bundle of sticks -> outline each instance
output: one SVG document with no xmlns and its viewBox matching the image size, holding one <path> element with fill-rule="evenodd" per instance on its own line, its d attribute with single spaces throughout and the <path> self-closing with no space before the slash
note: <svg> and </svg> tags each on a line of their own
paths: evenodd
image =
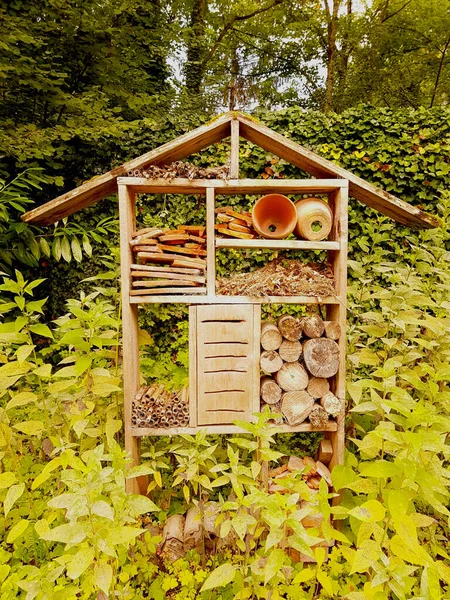
<svg viewBox="0 0 450 600">
<path fill-rule="evenodd" d="M 154 385 L 140 388 L 132 404 L 132 426 L 139 428 L 155 428 L 184 427 L 189 425 L 189 399 L 188 388 L 184 388 L 180 391 L 174 392 L 170 392 L 165 389 L 163 385 Z"/>
<path fill-rule="evenodd" d="M 156 166 L 158 165 L 148 165 L 144 168 L 128 171 L 128 177 L 144 177 L 150 179 L 155 179 L 162 178 L 170 181 L 176 178 L 186 178 L 191 180 L 196 179 L 224 179 L 228 178 L 229 170 L 229 166 L 226 165 L 218 167 L 202 167 L 186 162 L 180 161 L 176 161 L 168 165 Z"/>
<path fill-rule="evenodd" d="M 183 293 L 205 293 L 205 288 L 206 252 L 206 227 L 182 225 L 172 230 L 153 227 L 140 229 L 133 234 L 130 244 L 135 257 L 140 263 L 131 265 L 131 275 L 133 279 L 131 295 L 141 295 Z"/>
<path fill-rule="evenodd" d="M 342 401 L 331 392 L 329 379 L 338 372 L 340 357 L 337 341 L 341 334 L 339 323 L 329 321 L 323 321 L 318 314 L 300 319 L 286 314 L 279 317 L 277 324 L 265 320 L 261 325 L 261 341 L 262 351 L 260 359 L 261 370 L 266 374 L 261 377 L 260 388 L 262 407 L 269 405 L 272 412 L 282 414 L 283 419 L 291 426 L 297 426 L 308 419 L 312 426 L 319 429 L 325 427 L 330 417 L 338 417 L 342 408 Z"/>
<path fill-rule="evenodd" d="M 250 212 L 240 211 L 242 212 L 237 211 L 229 206 L 225 207 L 219 207 L 215 209 L 217 224 L 216 222 L 215 228 L 218 232 L 220 234 L 226 237 L 233 237 L 243 239 L 252 239 L 259 236 L 253 227 L 252 216 Z"/>
</svg>

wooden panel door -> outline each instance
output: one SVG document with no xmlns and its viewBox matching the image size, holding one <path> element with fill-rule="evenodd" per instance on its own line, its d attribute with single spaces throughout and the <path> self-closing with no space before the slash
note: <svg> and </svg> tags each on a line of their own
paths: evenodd
<svg viewBox="0 0 450 600">
<path fill-rule="evenodd" d="M 259 411 L 259 353 L 260 305 L 238 305 L 205 305 L 196 307 L 196 334 L 197 338 L 196 377 L 197 399 L 197 426 L 210 425 L 230 424 L 237 420 L 252 420 L 252 413 Z"/>
</svg>

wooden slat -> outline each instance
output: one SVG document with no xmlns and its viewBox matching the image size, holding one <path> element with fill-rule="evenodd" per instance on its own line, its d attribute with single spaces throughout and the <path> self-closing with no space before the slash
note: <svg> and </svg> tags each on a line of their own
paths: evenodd
<svg viewBox="0 0 450 600">
<path fill-rule="evenodd" d="M 222 425 L 213 425 L 193 427 L 165 428 L 133 428 L 133 436 L 155 436 L 174 435 L 189 434 L 194 435 L 200 430 L 212 435 L 217 434 L 249 433 L 237 426 L 224 424 Z M 306 432 L 335 431 L 337 427 L 336 422 L 330 421 L 322 428 L 313 428 L 310 423 L 303 423 L 297 426 L 291 427 L 287 425 L 275 426 L 273 427 L 279 430 L 285 433 Z M 238 415 L 237 419 L 242 419 Z"/>
<path fill-rule="evenodd" d="M 164 293 L 156 298 L 150 298 L 140 297 L 130 298 L 130 303 L 136 304 L 143 303 L 184 303 L 188 304 L 193 303 L 206 304 L 308 304 L 319 305 L 338 304 L 343 301 L 338 297 L 330 296 L 321 298 L 306 296 L 272 296 L 262 297 L 240 296 L 215 296 L 207 295 L 196 297 L 187 295 L 185 296 L 165 296 Z M 192 288 L 192 290 L 185 290 L 188 294 L 197 293 L 206 293 L 205 289 L 199 289 Z M 136 290 L 133 290 L 133 296 L 138 296 Z"/>
<path fill-rule="evenodd" d="M 242 239 L 226 239 L 216 238 L 216 247 L 219 248 L 266 249 L 295 250 L 339 250 L 339 241 L 324 241 L 318 242 L 302 240 L 282 240 L 252 239 L 248 240 Z"/>
<path fill-rule="evenodd" d="M 221 140 L 230 135 L 230 121 L 236 116 L 232 113 L 227 113 L 207 124 L 201 126 L 159 147 L 83 184 L 36 209 L 25 213 L 21 218 L 26 222 L 31 222 L 43 225 L 49 225 L 96 202 L 100 199 L 112 194 L 117 191 L 117 177 L 125 175 L 130 171 L 143 168 L 151 164 L 160 164 L 169 163 L 183 158 Z"/>
<path fill-rule="evenodd" d="M 190 427 L 196 427 L 197 423 L 197 359 L 197 306 L 190 306 L 189 309 L 189 421 Z"/>
<path fill-rule="evenodd" d="M 230 179 L 239 179 L 239 120 L 235 119 L 231 121 L 231 146 L 230 169 Z"/>
<path fill-rule="evenodd" d="M 139 297 L 140 296 L 144 297 L 148 295 L 150 296 L 154 295 L 158 295 L 159 298 L 151 301 L 153 303 L 161 303 L 160 297 L 164 297 L 169 298 L 165 301 L 170 302 L 174 302 L 173 297 L 167 296 L 165 295 L 170 294 L 206 294 L 206 288 L 197 287 L 174 287 L 168 288 L 161 288 L 149 289 L 145 288 L 137 289 L 132 289 L 130 292 L 130 297 L 129 302 L 132 304 L 137 304 L 140 302 L 133 302 L 133 296 Z M 185 300 L 186 303 L 190 301 Z"/>
<path fill-rule="evenodd" d="M 207 255 L 206 259 L 207 263 L 207 269 L 206 273 L 207 279 L 207 286 L 208 294 L 211 295 L 215 294 L 216 276 L 215 242 L 214 244 L 215 236 L 214 228 L 215 224 L 215 191 L 213 187 L 208 187 L 206 193 L 206 217 L 207 221 L 206 225 L 207 245 Z"/>
<path fill-rule="evenodd" d="M 117 180 L 121 183 L 126 183 L 137 193 L 158 194 L 162 193 L 183 194 L 194 194 L 205 195 L 207 187 L 212 187 L 222 195 L 245 194 L 254 194 L 278 192 L 297 194 L 325 194 L 343 187 L 348 187 L 348 181 L 339 179 L 285 179 L 281 180 L 247 179 L 231 179 L 227 180 L 215 179 L 210 180 L 177 178 L 172 180 L 162 179 L 152 179 L 129 177 L 122 177 Z"/>
<path fill-rule="evenodd" d="M 356 175 L 281 135 L 246 115 L 239 114 L 238 119 L 240 123 L 240 135 L 246 139 L 311 174 L 318 177 L 336 177 L 349 180 L 349 192 L 352 197 L 403 224 L 420 228 L 433 228 L 439 226 L 439 221 L 435 216 L 430 215 L 364 180 Z"/>
<path fill-rule="evenodd" d="M 240 322 L 224 322 L 220 321 L 207 323 L 199 323 L 199 327 L 201 327 L 204 343 L 248 343 L 250 340 L 249 335 L 251 331 L 247 328 L 248 320 Z"/>
<path fill-rule="evenodd" d="M 227 344 L 222 344 L 206 349 L 208 354 L 212 352 L 212 357 L 204 356 L 204 373 L 215 373 L 221 371 L 221 370 L 228 371 L 246 372 L 247 366 L 245 350 L 241 349 L 243 345 L 233 345 L 236 346 L 240 346 L 242 354 L 238 357 L 226 355 L 223 350 L 223 347 L 230 346 Z M 218 351 L 222 356 L 218 355 Z"/>
<path fill-rule="evenodd" d="M 238 359 L 247 357 L 250 345 L 248 344 L 221 344 L 219 345 L 208 345 L 204 347 L 203 354 L 205 359 L 209 359 L 204 363 L 207 370 L 209 367 L 209 360 L 214 360 L 214 357 L 220 358 L 223 362 L 230 358 Z M 216 367 L 217 369 L 217 362 Z"/>
<path fill-rule="evenodd" d="M 126 186 L 119 186 L 119 207 L 121 227 L 120 234 L 121 278 L 122 286 L 122 344 L 123 362 L 126 367 L 123 371 L 125 448 L 131 454 L 132 466 L 140 464 L 140 441 L 133 436 L 131 428 L 132 404 L 139 387 L 139 352 L 138 329 L 138 306 L 129 304 L 129 296 L 131 287 L 130 268 L 133 261 L 133 254 L 129 245 L 129 241 L 135 228 L 135 197 Z M 134 478 L 126 481 L 127 492 L 138 493 L 147 485 L 147 478 L 141 479 Z"/>
</svg>

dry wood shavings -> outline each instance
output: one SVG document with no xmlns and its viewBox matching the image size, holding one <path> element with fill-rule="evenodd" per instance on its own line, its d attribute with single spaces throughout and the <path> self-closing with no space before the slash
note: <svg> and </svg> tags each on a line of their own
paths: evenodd
<svg viewBox="0 0 450 600">
<path fill-rule="evenodd" d="M 176 178 L 186 178 L 190 180 L 197 179 L 227 179 L 229 175 L 229 166 L 224 166 L 213 168 L 212 167 L 206 168 L 197 166 L 190 163 L 180 161 L 176 161 L 168 165 L 159 166 L 155 165 L 149 165 L 145 168 L 132 170 L 128 172 L 128 177 L 141 177 L 151 179 L 166 179 L 170 181 Z"/>
<path fill-rule="evenodd" d="M 305 264 L 298 260 L 278 258 L 272 261 L 263 267 L 249 273 L 236 273 L 227 278 L 220 278 L 217 283 L 217 290 L 219 294 L 231 296 L 242 295 L 253 297 L 276 296 L 308 296 L 323 297 L 335 295 L 334 284 L 334 279 L 330 268 L 314 264 Z"/>
</svg>

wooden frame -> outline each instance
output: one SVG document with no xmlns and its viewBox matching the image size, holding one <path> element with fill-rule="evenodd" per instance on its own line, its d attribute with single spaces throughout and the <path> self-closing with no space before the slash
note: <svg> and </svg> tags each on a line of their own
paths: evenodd
<svg viewBox="0 0 450 600">
<path fill-rule="evenodd" d="M 197 419 L 197 377 L 191 362 L 189 379 L 190 391 L 190 423 L 188 427 L 166 428 L 131 428 L 131 406 L 138 387 L 139 375 L 139 364 L 132 352 L 137 352 L 137 308 L 139 304 L 152 303 L 179 303 L 190 304 L 189 352 L 191 357 L 197 356 L 198 335 L 196 322 L 198 306 L 220 304 L 251 304 L 256 306 L 254 329 L 259 341 L 260 305 L 271 302 L 279 304 L 311 304 L 325 307 L 327 319 L 338 321 L 344 333 L 346 324 L 346 299 L 348 182 L 341 180 L 297 180 L 283 181 L 237 180 L 190 180 L 155 181 L 131 177 L 119 179 L 121 232 L 122 289 L 124 324 L 124 361 L 129 367 L 124 375 L 125 413 L 125 428 L 126 446 L 132 456 L 133 464 L 139 464 L 139 441 L 140 437 L 183 434 L 194 434 L 200 429 L 210 434 L 245 433 L 240 427 L 228 424 L 199 426 Z M 130 266 L 133 260 L 128 240 L 134 230 L 136 196 L 141 193 L 197 193 L 206 197 L 207 268 L 206 279 L 206 294 L 173 294 L 148 296 L 130 295 Z M 257 298 L 217 295 L 215 289 L 215 254 L 217 248 L 310 250 L 327 251 L 335 273 L 336 295 L 324 298 L 306 296 Z M 274 190 L 295 194 L 326 194 L 334 213 L 333 228 L 327 241 L 315 242 L 300 240 L 267 240 L 263 239 L 241 240 L 218 239 L 215 234 L 215 194 L 261 194 Z M 331 465 L 343 463 L 344 447 L 344 423 L 345 409 L 336 420 L 319 429 L 307 422 L 294 427 L 284 424 L 280 428 L 282 432 L 306 432 L 323 431 L 334 447 Z M 339 371 L 332 381 L 332 389 L 340 398 L 345 399 L 345 334 L 339 340 L 341 354 Z M 258 413 L 260 401 L 258 385 L 252 392 L 253 411 Z M 142 488 L 142 483 L 137 482 L 127 487 L 135 492 Z M 259 380 L 259 365 L 255 363 L 254 381 Z"/>
</svg>

